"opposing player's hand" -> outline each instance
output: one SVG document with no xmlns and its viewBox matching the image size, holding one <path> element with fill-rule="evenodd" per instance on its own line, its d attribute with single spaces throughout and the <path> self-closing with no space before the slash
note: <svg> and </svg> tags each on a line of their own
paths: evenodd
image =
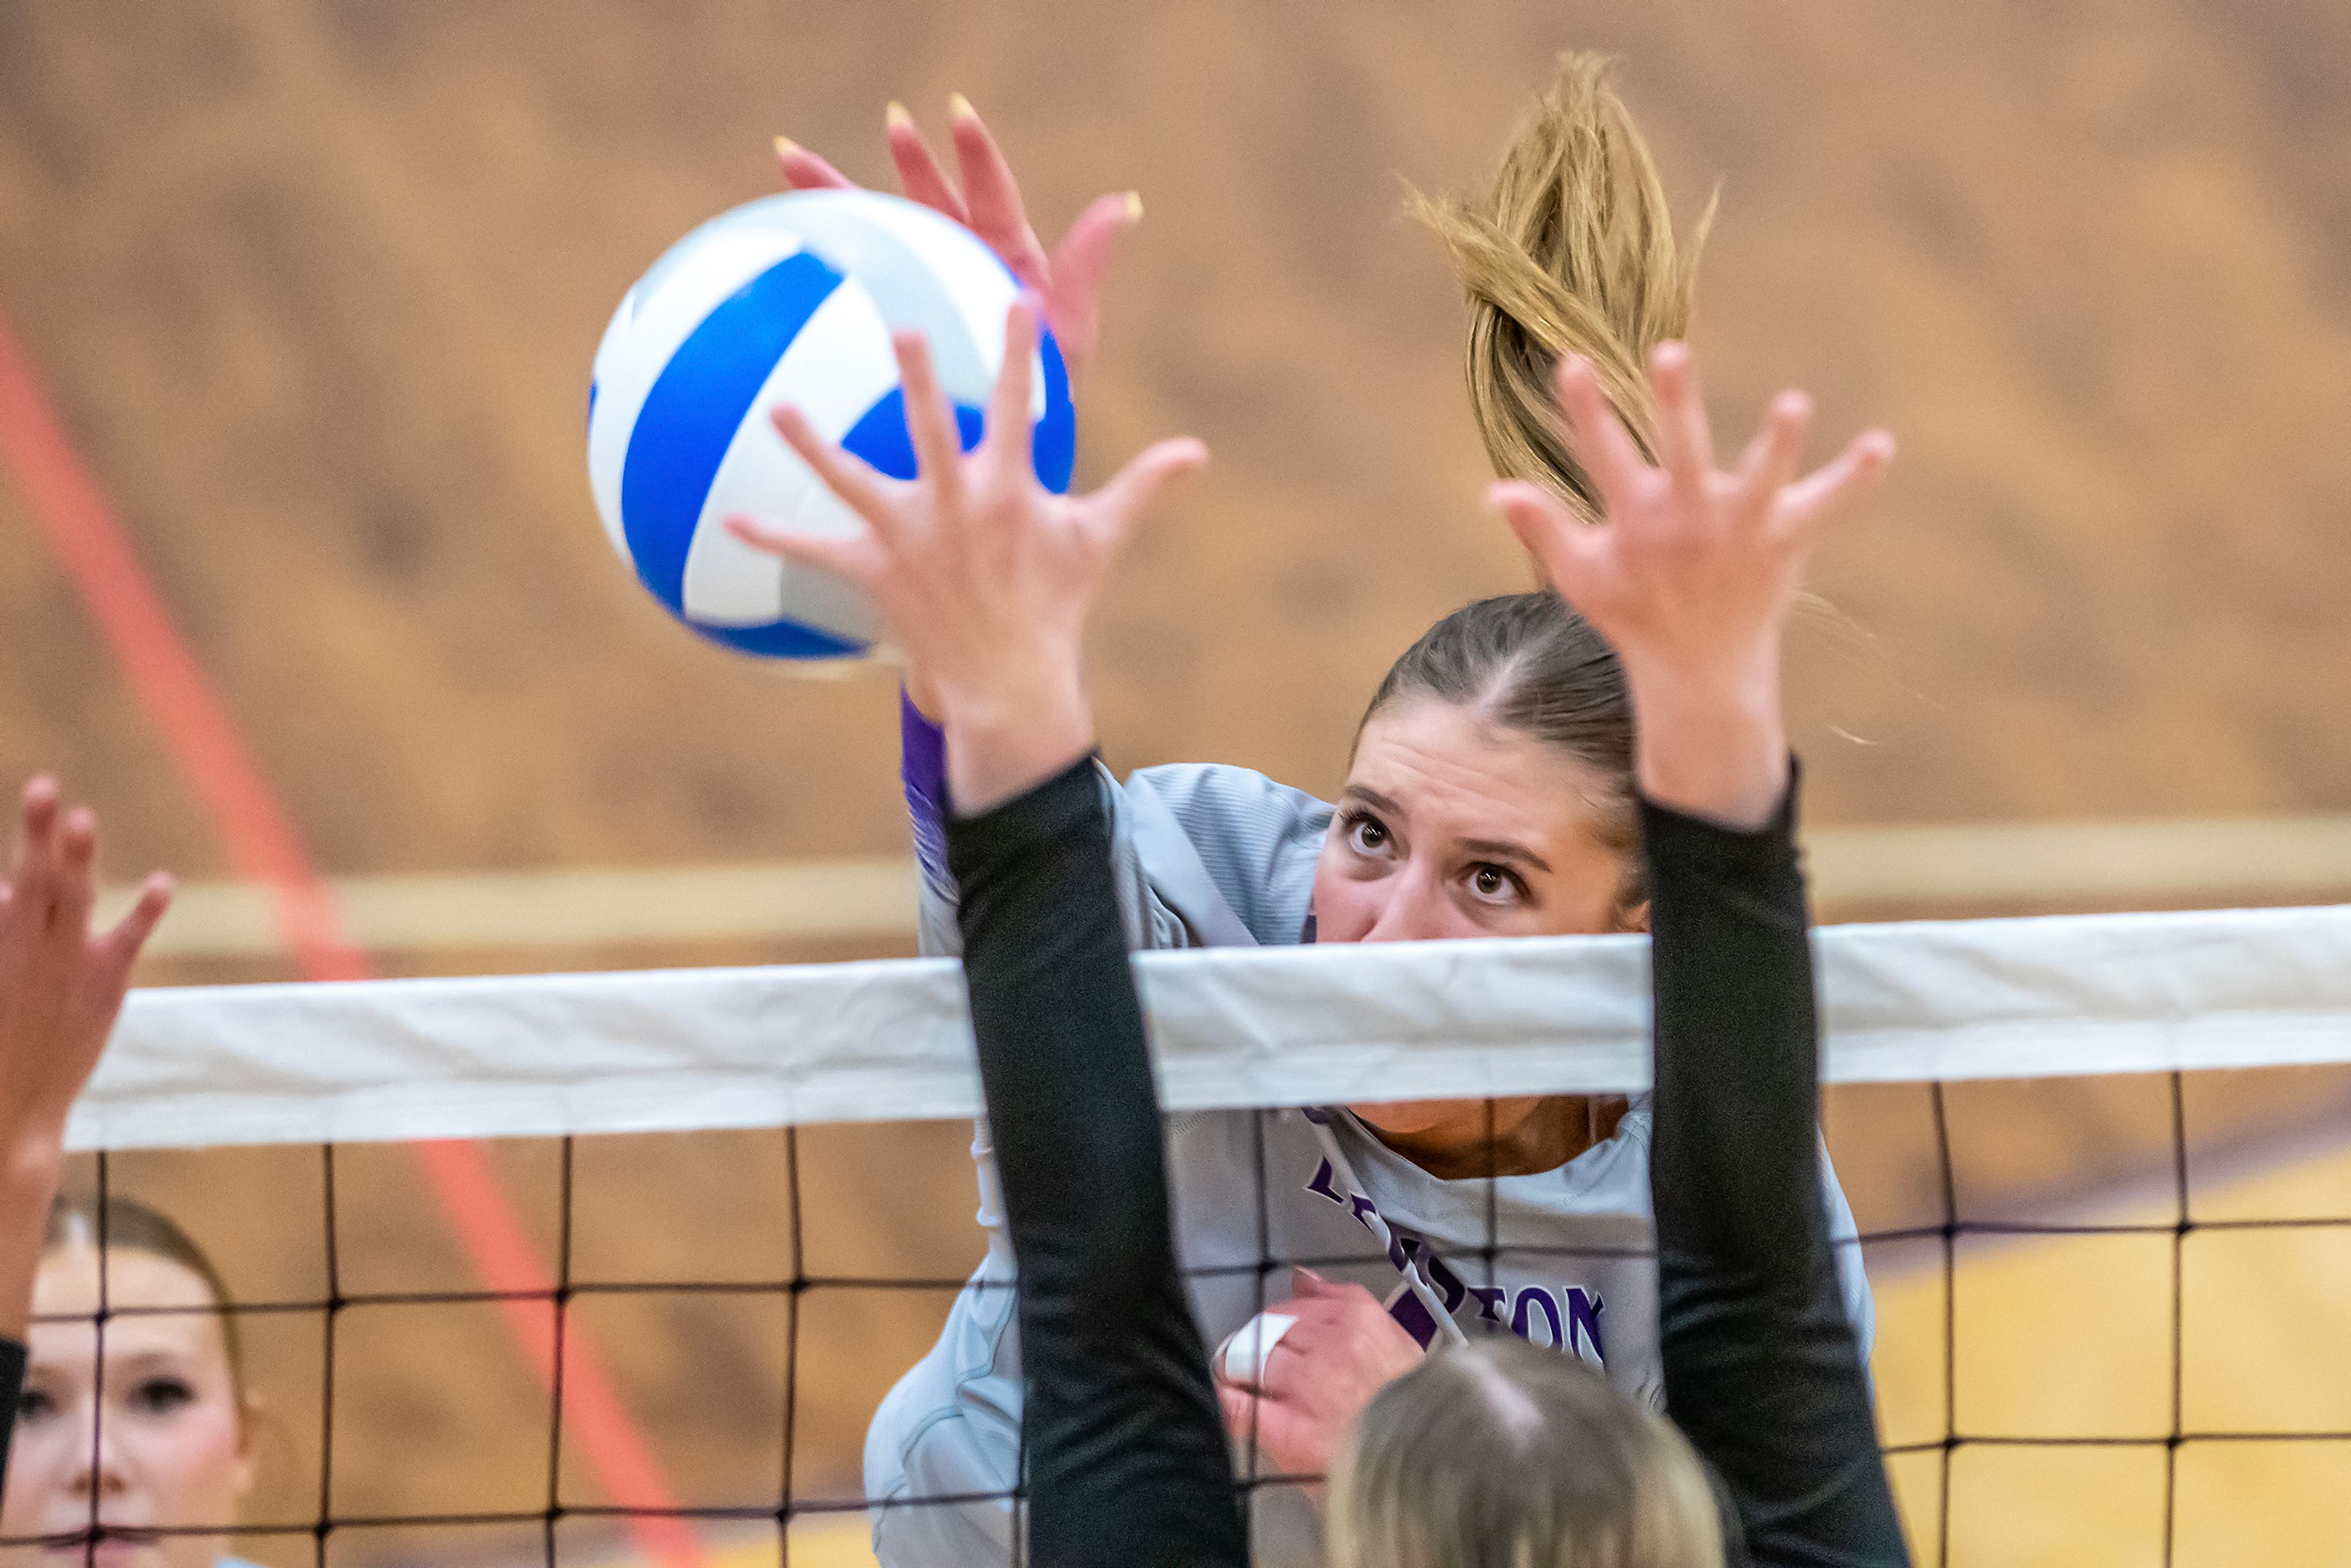
<svg viewBox="0 0 2351 1568">
<path fill-rule="evenodd" d="M 1148 447 L 1092 495 L 1062 497 L 1045 490 L 1034 477 L 1029 410 L 1039 308 L 1025 295 L 1008 314 L 1004 363 L 992 394 L 983 442 L 968 455 L 960 453 L 956 421 L 920 335 L 902 334 L 895 340 L 918 478 L 895 482 L 821 437 L 794 408 L 778 407 L 772 417 L 780 434 L 867 527 L 861 536 L 844 538 L 790 534 L 742 517 L 726 519 L 737 537 L 789 560 L 841 576 L 866 592 L 890 637 L 925 675 L 948 735 L 949 787 L 958 812 L 976 813 L 1019 794 L 1081 756 L 1092 745 L 1092 724 L 1080 674 L 1082 632 L 1102 585 L 1134 520 L 1176 482 L 1207 460 L 1206 446 L 1186 437 Z"/>
<path fill-rule="evenodd" d="M 1420 1364 L 1425 1352 L 1364 1287 L 1333 1283 L 1301 1267 L 1295 1270 L 1296 1297 L 1268 1310 L 1297 1319 L 1266 1355 L 1259 1381 L 1253 1386 L 1235 1382 L 1217 1367 L 1217 1391 L 1229 1433 L 1245 1453 L 1252 1443 L 1270 1464 L 1258 1467 L 1288 1475 L 1325 1477 L 1364 1409 L 1381 1388 Z"/>
<path fill-rule="evenodd" d="M 92 1071 L 121 1008 L 132 964 L 169 904 L 171 883 L 162 873 L 150 877 L 133 907 L 110 932 L 91 932 L 97 822 L 87 808 L 65 811 L 54 779 L 33 779 L 23 793 L 13 854 L 0 889 L 0 1335 L 21 1338 L 47 1207 L 58 1178 L 67 1114 Z"/>
<path fill-rule="evenodd" d="M 1049 254 L 1029 222 L 1019 186 L 999 147 L 970 103 L 958 93 L 950 100 L 951 136 L 961 187 L 947 178 L 912 118 L 901 105 L 891 104 L 885 120 L 890 152 L 904 194 L 971 229 L 996 252 L 1025 287 L 1038 294 L 1074 383 L 1091 363 L 1098 344 L 1102 287 L 1119 238 L 1141 218 L 1141 201 L 1133 192 L 1100 196 L 1081 211 L 1059 245 Z M 780 137 L 776 149 L 785 184 L 790 189 L 857 188 L 824 159 Z"/>
<path fill-rule="evenodd" d="M 1556 383 L 1574 452 L 1601 493 L 1603 521 L 1583 524 L 1540 487 L 1515 480 L 1494 484 L 1488 495 L 1560 592 L 1611 642 L 1623 660 L 1638 719 L 1638 764 L 1643 790 L 1658 802 L 1743 826 L 1761 825 L 1784 791 L 1787 747 L 1780 714 L 1780 633 L 1799 594 L 1803 559 L 1827 525 L 1876 486 L 1894 455 L 1892 436 L 1876 429 L 1857 436 L 1835 460 L 1799 478 L 1798 464 L 1813 406 L 1801 391 L 1778 394 L 1761 430 L 1731 470 L 1718 468 L 1692 356 L 1685 344 L 1666 343 L 1653 353 L 1649 372 L 1657 402 L 1660 465 L 1651 466 L 1609 405 L 1588 362 L 1577 356 L 1562 360 Z"/>
<path fill-rule="evenodd" d="M 34 779 L 24 790 L 11 865 L 0 887 L 0 1127 L 9 1134 L 8 1152 L 20 1153 L 24 1140 L 60 1137 L 68 1108 L 86 1082 L 123 1003 L 131 966 L 169 904 L 171 881 L 160 872 L 149 879 L 133 907 L 110 932 L 93 933 L 89 926 L 95 896 L 96 819 L 86 807 L 65 811 L 54 779 Z"/>
</svg>

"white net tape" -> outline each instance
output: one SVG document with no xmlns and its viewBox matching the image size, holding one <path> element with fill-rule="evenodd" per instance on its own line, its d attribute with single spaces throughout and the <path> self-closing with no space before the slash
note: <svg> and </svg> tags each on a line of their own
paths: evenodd
<svg viewBox="0 0 2351 1568">
<path fill-rule="evenodd" d="M 73 1147 L 110 1149 L 750 1127 L 972 1115 L 978 1103 L 959 968 L 946 960 L 897 960 L 821 966 L 152 990 L 138 993 L 69 1132 Z M 1838 926 L 1816 934 L 1831 1082 L 1923 1082 L 2351 1061 L 2351 906 Z M 1648 1073 L 1646 940 L 1618 936 L 1149 954 L 1139 959 L 1166 1107 L 1184 1110 L 1640 1088 Z"/>
</svg>

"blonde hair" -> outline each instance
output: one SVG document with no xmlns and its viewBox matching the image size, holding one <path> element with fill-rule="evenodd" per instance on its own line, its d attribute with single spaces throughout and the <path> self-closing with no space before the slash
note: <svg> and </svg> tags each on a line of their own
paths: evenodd
<svg viewBox="0 0 2351 1568">
<path fill-rule="evenodd" d="M 1615 1393 L 1576 1357 L 1501 1335 L 1439 1351 L 1376 1395 L 1359 1420 L 1332 1477 L 1329 1518 L 1333 1568 L 1721 1568 L 1721 1518 L 1713 1491 L 1689 1443 L 1665 1417 Z"/>
<path fill-rule="evenodd" d="M 1646 453 L 1654 457 L 1655 411 L 1646 375 L 1646 356 L 1657 344 L 1685 336 L 1692 315 L 1698 261 L 1715 208 L 1712 201 L 1685 238 L 1677 241 L 1651 153 L 1609 80 L 1613 61 L 1595 53 L 1562 55 L 1555 76 L 1513 141 L 1486 193 L 1468 201 L 1437 202 L 1414 192 L 1410 207 L 1444 242 L 1471 307 L 1467 367 L 1473 413 L 1498 476 L 1542 485 L 1586 521 L 1598 518 L 1599 506 L 1588 477 L 1569 449 L 1551 377 L 1557 359 L 1573 352 L 1591 360 L 1604 391 Z"/>
</svg>

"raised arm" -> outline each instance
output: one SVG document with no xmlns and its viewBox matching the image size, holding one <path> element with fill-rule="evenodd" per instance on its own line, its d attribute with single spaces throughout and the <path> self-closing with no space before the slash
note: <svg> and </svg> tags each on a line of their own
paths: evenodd
<svg viewBox="0 0 2351 1568">
<path fill-rule="evenodd" d="M 1107 827 L 1088 757 L 986 815 L 950 821 L 947 842 L 960 886 L 967 974 L 987 1105 L 1019 1275 L 1032 1552 L 1039 1564 L 1239 1564 L 1248 1561 L 1219 1408 L 1175 1259 L 1157 1107 L 1139 1004 L 1115 917 Z"/>
<path fill-rule="evenodd" d="M 1662 1356 L 1668 1411 L 1724 1483 L 1756 1563 L 1878 1564 L 1908 1561 L 1878 1450 L 1863 1362 L 1840 1299 L 1823 1195 L 1817 1123 L 1817 1040 L 1805 901 L 1793 838 L 1794 783 L 1780 704 L 1780 640 L 1808 548 L 1832 515 L 1875 480 L 1893 454 L 1890 439 L 1873 431 L 1813 476 L 1795 477 L 1809 402 L 1785 392 L 1733 472 L 1717 470 L 1688 350 L 1668 343 L 1653 359 L 1663 466 L 1645 464 L 1581 361 L 1562 365 L 1558 389 L 1579 449 L 1604 495 L 1604 521 L 1583 526 L 1531 486 L 1501 484 L 1492 497 L 1563 593 L 1618 649 L 1632 690 L 1652 904 L 1656 1085 L 1651 1175 L 1659 1259 Z"/>
<path fill-rule="evenodd" d="M 737 522 L 742 537 L 855 581 L 931 683 L 944 727 L 948 866 L 961 893 L 959 916 L 983 1086 L 1019 1275 L 1031 1552 L 1039 1564 L 1242 1564 L 1247 1552 L 1207 1358 L 1176 1268 L 1155 1091 L 1113 887 L 1108 825 L 1092 757 L 1094 725 L 1079 671 L 1084 621 L 1133 517 L 1206 453 L 1196 442 L 1166 442 L 1144 453 L 1093 497 L 1059 497 L 1040 490 L 1029 471 L 1027 412 L 1036 306 L 1025 298 L 1008 319 L 1004 364 L 980 448 L 964 458 L 919 338 L 898 344 L 919 479 L 893 485 L 820 440 L 789 411 L 778 412 L 778 431 L 869 526 L 862 538 L 817 541 Z"/>
<path fill-rule="evenodd" d="M 122 1004 L 131 965 L 170 901 L 170 882 L 160 873 L 150 878 L 131 910 L 110 933 L 90 932 L 97 823 L 88 809 L 63 810 L 55 780 L 41 777 L 23 792 L 13 858 L 0 886 L 0 1396 L 12 1426 L 23 1375 L 34 1281 L 62 1167 L 65 1127 L 69 1110 L 92 1071 Z M 0 1426 L 0 1474 L 5 1474 L 8 1430 Z"/>
</svg>

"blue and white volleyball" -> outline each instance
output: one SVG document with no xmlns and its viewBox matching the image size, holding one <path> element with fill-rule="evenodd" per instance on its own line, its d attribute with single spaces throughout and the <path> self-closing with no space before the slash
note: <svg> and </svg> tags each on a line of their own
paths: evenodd
<svg viewBox="0 0 2351 1568">
<path fill-rule="evenodd" d="M 967 450 L 977 443 L 1002 355 L 1006 316 L 1019 289 L 1015 277 L 978 238 L 949 219 L 904 199 L 860 190 L 781 193 L 741 206 L 699 227 L 658 259 L 622 302 L 597 351 L 590 395 L 589 467 L 595 498 L 611 541 L 644 586 L 675 616 L 701 635 L 748 653 L 778 659 L 840 660 L 864 654 L 877 632 L 871 608 L 850 584 L 747 547 L 725 528 L 725 518 L 740 513 L 802 533 L 852 537 L 864 528 L 773 430 L 768 412 L 779 402 L 798 405 L 820 433 L 884 473 L 910 479 L 916 470 L 890 335 L 904 329 L 924 332 Z M 1036 474 L 1049 489 L 1066 490 L 1074 456 L 1074 417 L 1059 349 L 1049 333 L 1040 336 L 1031 400 Z"/>
</svg>

